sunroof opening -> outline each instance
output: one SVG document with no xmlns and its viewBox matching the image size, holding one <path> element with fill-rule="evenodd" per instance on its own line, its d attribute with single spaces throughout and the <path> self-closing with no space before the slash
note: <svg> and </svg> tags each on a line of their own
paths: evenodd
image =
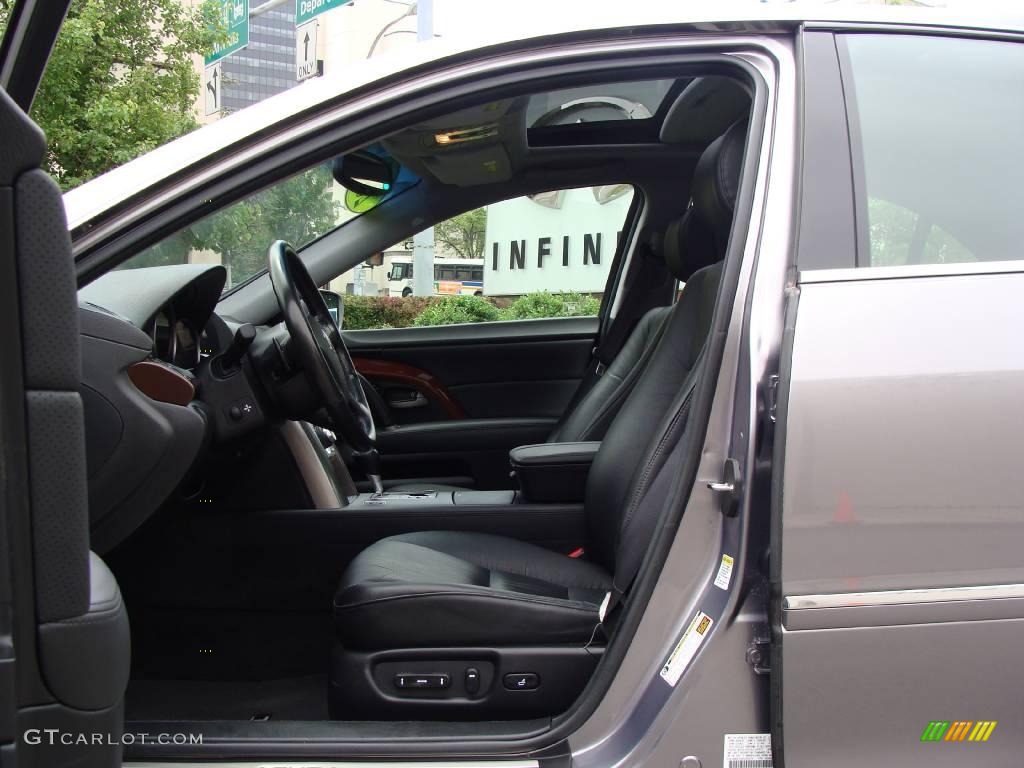
<svg viewBox="0 0 1024 768">
<path fill-rule="evenodd" d="M 551 91 L 531 96 L 527 105 L 526 124 L 529 128 L 536 128 L 600 122 L 612 122 L 648 119 L 655 115 L 675 81 L 674 78 L 590 85 Z"/>
</svg>

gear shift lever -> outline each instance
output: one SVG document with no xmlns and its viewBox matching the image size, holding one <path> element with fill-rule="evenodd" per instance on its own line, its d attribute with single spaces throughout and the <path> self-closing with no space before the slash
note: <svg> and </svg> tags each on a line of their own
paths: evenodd
<svg viewBox="0 0 1024 768">
<path fill-rule="evenodd" d="M 380 466 L 380 458 L 379 453 L 376 448 L 372 448 L 367 451 L 358 454 L 358 459 L 364 472 L 370 480 L 374 489 L 374 496 L 379 496 L 383 494 L 383 487 Z"/>
</svg>

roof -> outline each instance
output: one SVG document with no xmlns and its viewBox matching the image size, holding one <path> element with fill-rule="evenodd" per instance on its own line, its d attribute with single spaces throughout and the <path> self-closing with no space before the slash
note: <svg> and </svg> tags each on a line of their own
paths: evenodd
<svg viewBox="0 0 1024 768">
<path fill-rule="evenodd" d="M 472 37 L 433 40 L 369 60 L 329 76 L 315 78 L 179 138 L 66 193 L 64 199 L 69 225 L 73 231 L 128 198 L 143 192 L 166 177 L 275 124 L 376 81 L 429 62 L 501 44 L 555 36 L 570 41 L 622 30 L 664 31 L 676 27 L 711 33 L 762 33 L 790 29 L 801 23 L 838 27 L 899 24 L 1005 32 L 1024 32 L 1024 14 L 1005 16 L 959 15 L 939 9 L 879 6 L 853 6 L 813 3 L 778 4 L 731 2 L 644 5 L 633 2 L 599 2 L 579 0 L 515 0 L 515 10 L 497 26 L 493 24 L 494 5 L 487 3 L 470 3 L 461 27 L 474 30 Z"/>
</svg>

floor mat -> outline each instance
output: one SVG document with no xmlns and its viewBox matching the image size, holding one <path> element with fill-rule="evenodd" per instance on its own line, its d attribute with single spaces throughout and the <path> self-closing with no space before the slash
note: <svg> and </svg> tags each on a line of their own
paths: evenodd
<svg viewBox="0 0 1024 768">
<path fill-rule="evenodd" d="M 131 680 L 127 691 L 125 719 L 129 721 L 216 720 L 237 720 L 264 719 L 268 714 L 271 720 L 327 720 L 327 683 L 325 674 L 302 677 L 259 681 Z"/>
</svg>

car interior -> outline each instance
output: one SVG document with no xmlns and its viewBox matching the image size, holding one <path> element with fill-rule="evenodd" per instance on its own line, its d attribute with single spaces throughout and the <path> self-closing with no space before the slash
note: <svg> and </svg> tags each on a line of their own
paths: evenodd
<svg viewBox="0 0 1024 768">
<path fill-rule="evenodd" d="M 572 708 L 616 636 L 616 617 L 660 527 L 670 483 L 678 473 L 693 394 L 700 379 L 735 209 L 753 90 L 739 75 L 716 73 L 591 83 L 577 75 L 542 92 L 507 93 L 392 132 L 335 161 L 336 177 L 370 177 L 380 157 L 414 181 L 396 187 L 373 208 L 296 251 L 283 241 L 268 244 L 267 270 L 225 293 L 225 266 L 200 263 L 112 270 L 78 288 L 78 316 L 40 321 L 51 333 L 60 330 L 69 359 L 43 359 L 44 344 L 25 349 L 28 371 L 37 366 L 41 401 L 62 388 L 81 394 L 90 530 L 63 530 L 56 538 L 85 537 L 96 554 L 61 576 L 93 585 L 91 643 L 122 648 L 131 673 L 97 657 L 91 683 L 71 695 L 92 706 L 129 676 L 124 712 L 128 725 L 163 721 L 548 721 Z M 515 196 L 606 184 L 630 184 L 635 196 L 614 257 L 599 316 L 341 332 L 318 287 L 392 243 L 457 213 Z M 34 207 L 60 218 L 60 197 L 40 170 L 26 189 Z M 69 253 L 67 241 L 51 226 L 52 237 L 22 257 L 41 266 Z M 408 397 L 424 401 L 416 410 L 398 407 Z M 57 603 L 53 617 L 72 616 Z"/>
</svg>

